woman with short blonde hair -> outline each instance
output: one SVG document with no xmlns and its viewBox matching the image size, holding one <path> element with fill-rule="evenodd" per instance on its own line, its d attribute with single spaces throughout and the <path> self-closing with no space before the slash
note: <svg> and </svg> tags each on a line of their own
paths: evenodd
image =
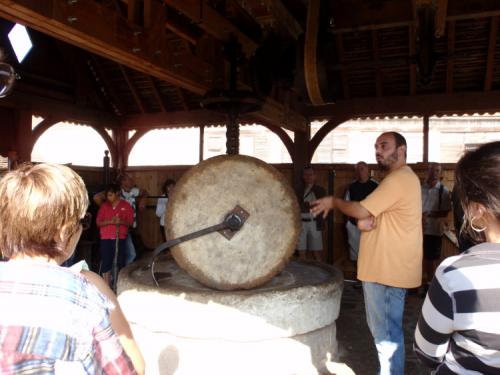
<svg viewBox="0 0 500 375">
<path fill-rule="evenodd" d="M 92 272 L 60 267 L 73 253 L 82 231 L 80 220 L 84 217 L 88 204 L 88 196 L 82 179 L 68 167 L 53 164 L 23 165 L 7 174 L 0 180 L 0 248 L 7 261 L 0 263 L 0 366 L 0 373 L 82 373 L 127 374 L 144 373 L 144 362 L 116 298 L 102 278 Z"/>
<path fill-rule="evenodd" d="M 88 204 L 87 192 L 80 176 L 68 168 L 49 164 L 40 164 L 35 166 L 26 165 L 4 176 L 0 185 L 0 247 L 5 257 L 10 258 L 26 255 L 33 256 L 44 256 L 52 258 L 64 257 L 67 249 L 64 241 L 69 239 L 81 230 L 79 221 L 85 215 Z"/>
</svg>

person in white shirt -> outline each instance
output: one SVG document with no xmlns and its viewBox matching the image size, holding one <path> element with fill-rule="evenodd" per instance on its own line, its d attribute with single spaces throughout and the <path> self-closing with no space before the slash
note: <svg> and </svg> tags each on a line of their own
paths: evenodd
<svg viewBox="0 0 500 375">
<path fill-rule="evenodd" d="M 131 236 L 138 237 L 138 233 L 136 232 L 137 224 L 137 210 L 143 210 L 145 207 L 145 199 L 148 194 L 146 190 L 137 187 L 132 177 L 126 173 L 122 173 L 117 179 L 121 189 L 121 197 L 131 205 L 134 211 L 134 221 L 131 230 L 128 234 L 126 241 L 126 265 L 132 263 L 136 258 L 136 247 Z"/>
<path fill-rule="evenodd" d="M 440 182 L 442 169 L 441 165 L 437 163 L 429 163 L 428 172 L 426 179 L 422 186 L 422 219 L 424 240 L 423 238 L 424 255 L 423 268 L 427 283 L 430 283 L 441 255 L 441 246 L 442 236 L 444 232 L 444 221 L 451 209 L 451 195 L 449 190 Z"/>
<path fill-rule="evenodd" d="M 163 196 L 157 200 L 156 211 L 156 215 L 160 220 L 160 232 L 162 236 L 163 242 L 166 242 L 165 223 L 165 213 L 168 202 L 169 197 L 172 190 L 175 186 L 176 182 L 172 179 L 167 179 L 164 183 L 162 188 Z"/>
</svg>

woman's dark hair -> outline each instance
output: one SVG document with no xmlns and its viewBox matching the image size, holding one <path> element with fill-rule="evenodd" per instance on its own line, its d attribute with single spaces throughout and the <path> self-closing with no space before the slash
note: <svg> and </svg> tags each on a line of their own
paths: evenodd
<svg viewBox="0 0 500 375">
<path fill-rule="evenodd" d="M 473 151 L 467 152 L 457 163 L 455 174 L 455 183 L 464 213 L 464 223 L 461 229 L 471 236 L 474 239 L 479 242 L 485 242 L 484 233 L 475 231 L 471 226 L 472 216 L 471 209 L 472 203 L 477 203 L 483 206 L 490 214 L 500 221 L 500 141 L 485 144 Z M 475 222 L 474 226 L 479 226 Z"/>
<path fill-rule="evenodd" d="M 106 186 L 105 190 L 105 194 L 107 194 L 109 192 L 115 193 L 119 193 L 121 192 L 121 188 L 119 184 L 110 184 Z"/>
<path fill-rule="evenodd" d="M 168 198 L 168 192 L 167 190 L 168 186 L 172 185 L 175 186 L 176 182 L 175 180 L 171 179 L 166 179 L 162 187 L 162 191 Z"/>
</svg>

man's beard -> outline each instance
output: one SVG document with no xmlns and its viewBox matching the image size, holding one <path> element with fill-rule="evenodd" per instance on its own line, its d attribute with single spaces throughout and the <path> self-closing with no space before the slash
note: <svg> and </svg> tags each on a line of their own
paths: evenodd
<svg viewBox="0 0 500 375">
<path fill-rule="evenodd" d="M 398 159 L 397 148 L 393 153 L 389 155 L 386 159 L 377 161 L 379 168 L 385 171 L 390 169 L 390 167 L 398 161 Z"/>
</svg>

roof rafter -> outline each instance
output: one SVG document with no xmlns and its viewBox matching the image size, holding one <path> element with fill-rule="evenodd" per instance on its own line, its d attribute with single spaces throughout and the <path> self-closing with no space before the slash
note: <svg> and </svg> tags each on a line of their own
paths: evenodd
<svg viewBox="0 0 500 375">
<path fill-rule="evenodd" d="M 455 20 L 448 21 L 448 36 L 447 41 L 448 55 L 453 56 L 455 49 L 455 22 Z M 447 60 L 446 79 L 446 93 L 453 93 L 453 86 L 454 64 L 454 59 L 451 58 Z"/>
<path fill-rule="evenodd" d="M 487 91 L 491 90 L 492 87 L 494 68 L 495 52 L 497 39 L 498 23 L 498 16 L 496 16 L 491 18 L 489 40 L 488 52 L 487 57 L 487 63 L 485 77 L 484 90 Z"/>
<path fill-rule="evenodd" d="M 372 43 L 373 53 L 373 58 L 376 64 L 375 69 L 375 77 L 376 91 L 376 95 L 379 97 L 383 95 L 383 90 L 382 77 L 381 70 L 379 62 L 379 57 L 380 53 L 379 48 L 379 39 L 377 30 L 371 30 Z"/>
<path fill-rule="evenodd" d="M 148 77 L 148 81 L 150 82 L 152 89 L 154 95 L 157 100 L 159 105 L 162 112 L 166 112 L 166 109 L 160 94 L 156 85 L 153 79 L 149 75 Z"/>
<path fill-rule="evenodd" d="M 131 80 L 126 70 L 123 66 L 123 65 L 119 64 L 119 68 L 133 96 L 135 101 L 141 112 L 141 113 L 145 113 L 145 109 L 140 97 L 139 96 L 136 89 Z"/>
<path fill-rule="evenodd" d="M 235 25 L 207 5 L 204 0 L 190 0 L 163 0 L 165 4 L 167 4 L 185 15 L 195 22 L 200 28 L 217 39 L 223 41 L 228 41 L 229 35 L 234 34 L 242 45 L 243 50 L 247 56 L 252 54 L 257 47 L 257 43 L 252 40 L 246 35 L 241 32 Z"/>
<path fill-rule="evenodd" d="M 348 80 L 349 82 L 349 75 L 347 66 L 345 66 L 341 71 L 341 76 L 343 91 L 344 99 L 348 99 L 350 96 Z M 339 62 L 341 65 L 345 64 L 345 55 L 344 51 L 342 35 L 337 33 L 336 38 L 336 45 L 337 51 L 339 58 Z"/>
<path fill-rule="evenodd" d="M 212 88 L 212 84 L 217 78 L 215 72 L 219 70 L 214 61 L 199 58 L 187 49 L 178 50 L 167 39 L 164 32 L 152 30 L 138 30 L 137 24 L 131 27 L 127 19 L 115 9 L 107 7 L 95 1 L 84 1 L 46 0 L 42 2 L 26 0 L 0 0 L 0 17 L 23 24 L 36 30 L 143 73 L 150 75 L 198 95 L 203 95 Z M 199 27 L 219 36 L 222 41 L 232 32 L 237 33 L 246 51 L 253 51 L 258 45 L 239 32 L 236 26 L 207 6 L 204 10 L 202 22 Z M 272 99 L 268 98 L 264 107 L 257 115 L 280 127 L 283 122 L 283 112 L 290 113 L 284 126 L 292 130 L 306 131 L 306 119 L 292 110 L 285 111 L 284 105 Z M 168 0 L 164 3 L 174 4 L 182 10 L 195 12 L 199 5 L 199 1 L 187 0 L 183 1 Z M 151 11 L 155 10 L 154 3 L 148 3 L 144 6 Z M 148 17 L 155 17 L 157 14 L 149 14 Z M 160 25 L 165 28 L 165 22 Z"/>
<path fill-rule="evenodd" d="M 134 69 L 151 75 L 199 94 L 204 94 L 208 88 L 207 82 L 212 78 L 212 67 L 207 63 L 198 59 L 193 55 L 175 53 L 161 35 L 147 35 L 143 33 L 137 34 L 136 30 L 131 29 L 118 13 L 95 2 L 71 2 L 56 0 L 47 0 L 42 3 L 17 0 L 0 0 L 0 16 L 13 21 L 22 23 L 49 35 Z"/>
</svg>

